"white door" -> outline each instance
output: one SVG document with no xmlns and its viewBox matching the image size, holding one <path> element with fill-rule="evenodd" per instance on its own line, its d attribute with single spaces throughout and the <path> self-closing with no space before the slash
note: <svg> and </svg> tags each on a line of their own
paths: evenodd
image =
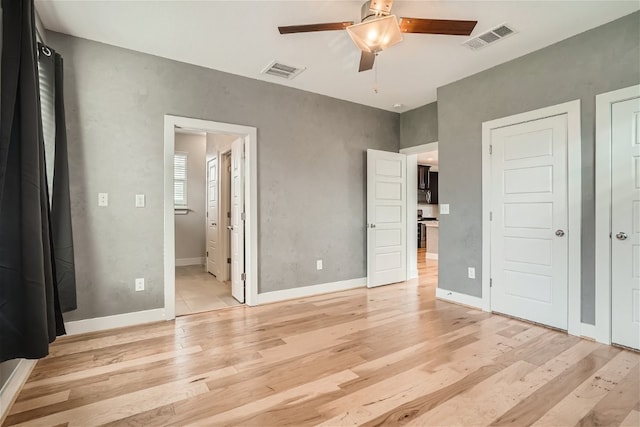
<svg viewBox="0 0 640 427">
<path fill-rule="evenodd" d="M 219 267 L 218 262 L 219 239 L 218 218 L 218 210 L 219 206 L 218 193 L 218 160 L 216 156 L 207 161 L 207 211 L 206 215 L 207 219 L 206 239 L 207 239 L 206 256 L 207 271 L 212 274 L 217 276 Z"/>
<path fill-rule="evenodd" d="M 244 175 L 243 171 L 244 143 L 244 138 L 239 138 L 232 143 L 231 164 L 231 252 L 232 267 L 231 269 L 232 289 L 232 296 L 241 303 L 245 303 L 244 261 Z"/>
<path fill-rule="evenodd" d="M 580 233 L 580 229 L 570 230 L 568 224 L 567 199 L 567 114 L 498 128 L 491 131 L 491 213 L 491 310 L 566 330 L 568 323 L 568 233 L 573 232 Z"/>
<path fill-rule="evenodd" d="M 406 217 L 406 186 L 407 182 L 406 165 L 406 155 L 369 149 L 367 153 L 367 286 L 372 287 L 399 282 L 406 280 Z"/>
<path fill-rule="evenodd" d="M 612 342 L 640 350 L 640 99 L 637 98 L 614 104 L 612 108 L 612 173 L 611 177 L 612 181 L 612 214 L 611 227 L 612 234 L 611 257 L 612 327 Z"/>
</svg>

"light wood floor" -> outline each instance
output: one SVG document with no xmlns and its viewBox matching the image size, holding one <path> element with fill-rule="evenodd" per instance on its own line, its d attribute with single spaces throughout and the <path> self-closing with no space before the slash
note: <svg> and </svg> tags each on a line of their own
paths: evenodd
<svg viewBox="0 0 640 427">
<path fill-rule="evenodd" d="M 227 307 L 232 307 L 240 305 L 231 295 L 231 287 L 230 282 L 219 282 L 216 277 L 208 273 L 203 265 L 186 266 L 176 267 L 175 302 L 176 315 L 179 316 L 201 312 L 214 310 Z"/>
<path fill-rule="evenodd" d="M 420 261 L 422 279 L 370 290 L 361 289 L 252 308 L 244 306 L 182 317 L 174 321 L 60 339 L 51 347 L 51 355 L 39 362 L 13 407 L 4 425 L 88 426 L 93 425 L 253 425 L 257 426 L 346 425 L 518 425 L 557 426 L 615 425 L 638 426 L 640 422 L 640 354 L 584 340 L 538 326 L 435 300 L 434 291 L 436 261 Z"/>
</svg>

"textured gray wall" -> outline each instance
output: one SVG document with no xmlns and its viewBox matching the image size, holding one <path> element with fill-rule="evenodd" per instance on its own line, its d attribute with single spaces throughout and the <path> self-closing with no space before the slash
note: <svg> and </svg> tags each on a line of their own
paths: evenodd
<svg viewBox="0 0 640 427">
<path fill-rule="evenodd" d="M 13 359 L 0 363 L 0 391 L 2 390 L 13 373 L 20 361 L 20 359 Z"/>
<path fill-rule="evenodd" d="M 175 140 L 175 152 L 187 152 L 187 203 L 190 210 L 187 215 L 175 215 L 175 259 L 205 257 L 206 225 L 205 219 L 206 207 L 206 135 L 183 134 L 176 133 Z"/>
<path fill-rule="evenodd" d="M 401 114 L 400 123 L 400 148 L 405 148 L 424 144 L 432 142 L 438 141 L 438 102 L 433 102 Z"/>
<path fill-rule="evenodd" d="M 258 131 L 258 177 L 259 291 L 263 292 L 365 277 L 365 153 L 367 148 L 391 151 L 399 150 L 399 114 L 375 109 L 278 85 L 237 76 L 56 33 L 47 33 L 49 44 L 62 54 L 65 64 L 65 93 L 69 146 L 72 212 L 78 288 L 78 310 L 64 315 L 68 321 L 162 307 L 163 303 L 163 134 L 164 113 L 256 127 Z M 102 209 L 97 206 L 97 192 L 110 192 L 110 206 Z M 147 194 L 147 208 L 135 209 L 135 193 Z M 134 292 L 135 277 L 146 277 L 146 291 Z M 315 260 L 324 259 L 324 269 L 317 272 Z"/>
<path fill-rule="evenodd" d="M 450 203 L 451 214 L 440 216 L 440 244 L 439 287 L 475 296 L 481 296 L 481 125 L 486 121 L 577 99 L 581 99 L 582 165 L 582 321 L 591 324 L 595 322 L 594 235 L 594 155 L 595 95 L 640 83 L 640 13 L 635 13 L 507 63 L 438 89 L 439 153 L 440 174 L 439 179 L 441 203 Z M 477 280 L 471 280 L 466 277 L 467 265 L 477 268 Z"/>
</svg>

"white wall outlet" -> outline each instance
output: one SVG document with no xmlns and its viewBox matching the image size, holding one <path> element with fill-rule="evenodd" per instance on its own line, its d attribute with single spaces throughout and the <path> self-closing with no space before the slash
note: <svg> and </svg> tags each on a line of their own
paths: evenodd
<svg viewBox="0 0 640 427">
<path fill-rule="evenodd" d="M 316 264 L 317 270 L 322 270 L 323 268 L 323 262 L 320 258 L 319 260 L 317 260 Z"/>
<path fill-rule="evenodd" d="M 136 278 L 135 281 L 135 291 L 144 291 L 145 287 L 144 278 Z"/>
<path fill-rule="evenodd" d="M 468 278 L 471 279 L 475 279 L 476 277 L 475 272 L 475 268 L 473 267 L 468 267 Z"/>
<path fill-rule="evenodd" d="M 449 214 L 450 212 L 449 204 L 440 204 L 439 207 L 440 214 L 445 215 L 445 214 Z"/>
<path fill-rule="evenodd" d="M 143 194 L 136 194 L 135 199 L 135 205 L 137 208 L 141 208 L 145 207 L 145 195 Z"/>
<path fill-rule="evenodd" d="M 107 207 L 108 205 L 108 193 L 99 193 L 98 196 L 98 206 L 103 207 Z"/>
</svg>

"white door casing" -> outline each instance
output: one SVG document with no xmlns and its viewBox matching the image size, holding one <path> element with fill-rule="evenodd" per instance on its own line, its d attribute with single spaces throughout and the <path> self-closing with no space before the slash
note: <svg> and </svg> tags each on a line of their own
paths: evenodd
<svg viewBox="0 0 640 427">
<path fill-rule="evenodd" d="M 372 287 L 404 281 L 407 277 L 406 234 L 407 225 L 406 204 L 406 186 L 407 182 L 406 163 L 406 155 L 369 149 L 367 153 L 367 286 Z"/>
<path fill-rule="evenodd" d="M 613 104 L 611 118 L 611 236 L 611 320 L 611 342 L 640 350 L 640 99 L 636 98 Z"/>
<path fill-rule="evenodd" d="M 491 166 L 492 198 L 491 247 L 491 310 L 567 330 L 568 258 L 568 233 L 581 231 L 569 229 L 567 210 L 567 114 L 497 128 L 491 131 L 492 161 Z"/>
<path fill-rule="evenodd" d="M 206 231 L 206 249 L 207 253 L 206 262 L 208 272 L 216 276 L 219 274 L 218 270 L 219 266 L 218 260 L 219 240 L 218 213 L 219 209 L 218 192 L 218 158 L 214 157 L 207 161 L 207 198 Z"/>
<path fill-rule="evenodd" d="M 231 156 L 231 252 L 232 267 L 231 269 L 232 295 L 238 301 L 243 303 L 245 299 L 244 262 L 244 188 L 244 173 L 243 169 L 244 147 L 244 138 L 239 138 L 232 143 Z"/>
</svg>

